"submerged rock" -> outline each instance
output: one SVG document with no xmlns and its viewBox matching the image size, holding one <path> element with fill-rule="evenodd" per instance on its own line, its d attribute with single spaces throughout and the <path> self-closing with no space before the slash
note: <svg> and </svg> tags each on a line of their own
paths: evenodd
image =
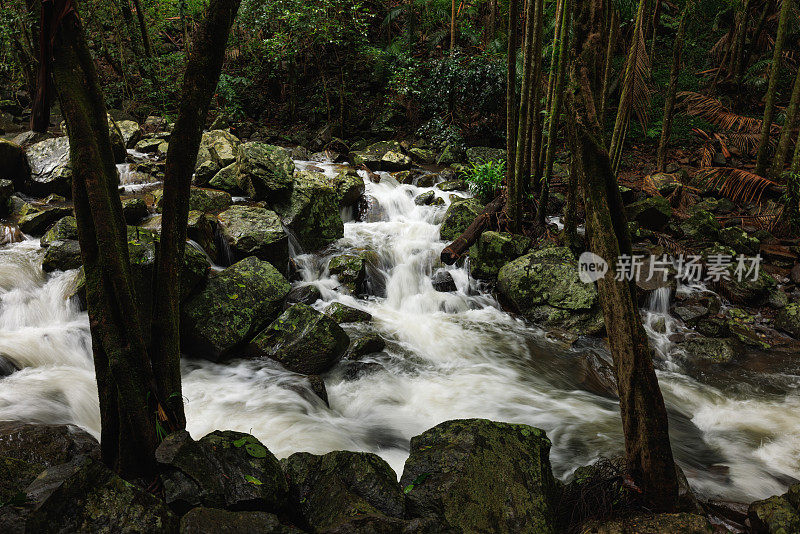
<svg viewBox="0 0 800 534">
<path fill-rule="evenodd" d="M 265 208 L 245 206 L 234 206 L 218 216 L 220 234 L 230 254 L 228 261 L 234 263 L 250 256 L 255 256 L 264 261 L 268 261 L 284 275 L 288 273 L 289 252 L 288 243 L 288 237 L 284 231 L 280 219 L 276 213 Z"/>
<path fill-rule="evenodd" d="M 477 199 L 469 198 L 458 201 L 453 201 L 446 212 L 440 228 L 440 236 L 442 240 L 451 241 L 455 239 L 463 233 L 466 229 L 483 210 L 484 207 Z"/>
<path fill-rule="evenodd" d="M 338 302 L 334 302 L 325 308 L 324 313 L 330 317 L 339 324 L 370 322 L 372 319 L 372 315 L 365 311 L 355 308 L 346 305 Z"/>
<path fill-rule="evenodd" d="M 228 356 L 247 342 L 262 328 L 279 316 L 285 296 L 291 287 L 281 273 L 269 263 L 252 256 L 231 266 L 209 279 L 204 289 L 183 305 L 181 321 L 183 347 L 185 352 L 192 356 L 218 361 Z"/>
<path fill-rule="evenodd" d="M 367 355 L 376 353 L 382 351 L 387 346 L 385 341 L 378 333 L 372 333 L 357 338 L 351 342 L 345 357 L 350 360 L 359 360 Z"/>
<path fill-rule="evenodd" d="M 480 419 L 446 421 L 411 439 L 411 452 L 400 481 L 407 498 L 408 515 L 412 517 L 436 517 L 456 532 L 542 533 L 554 532 L 554 522 L 556 483 L 551 470 L 549 459 L 550 442 L 543 431 L 530 426 L 494 422 Z"/>
<path fill-rule="evenodd" d="M 215 508 L 199 507 L 191 510 L 181 518 L 180 534 L 303 534 L 299 529 L 281 524 L 277 516 L 266 512 L 243 511 L 235 512 Z"/>
<path fill-rule="evenodd" d="M 344 226 L 339 209 L 339 194 L 323 174 L 310 171 L 300 171 L 295 174 L 294 185 L 289 201 L 274 206 L 284 223 L 293 233 L 305 251 L 313 251 L 324 247 L 344 236 Z"/>
<path fill-rule="evenodd" d="M 578 275 L 578 263 L 566 247 L 538 249 L 503 266 L 498 273 L 498 290 L 501 295 L 511 306 L 529 320 L 550 327 L 555 327 L 581 335 L 597 335 L 604 329 L 604 321 L 595 285 L 581 282 Z"/>
<path fill-rule="evenodd" d="M 477 242 L 469 250 L 471 274 L 476 278 L 487 279 L 495 279 L 503 265 L 521 256 L 530 247 L 531 241 L 528 237 L 504 232 L 487 231 L 482 233 Z"/>
<path fill-rule="evenodd" d="M 239 145 L 237 160 L 238 173 L 237 180 L 240 189 L 254 200 L 265 200 L 272 204 L 286 200 L 290 196 L 294 181 L 294 164 L 288 151 L 280 147 L 256 142 L 250 142 Z"/>
<path fill-rule="evenodd" d="M 250 344 L 248 351 L 252 356 L 265 356 L 277 361 L 290 371 L 310 375 L 320 374 L 327 371 L 341 359 L 348 347 L 350 340 L 348 336 L 335 320 L 303 304 L 296 304 L 286 311 L 254 338 Z"/>
<path fill-rule="evenodd" d="M 168 435 L 155 452 L 164 486 L 164 495 L 166 503 L 180 514 L 198 506 L 236 510 L 270 511 L 274 512 L 281 511 L 285 506 L 288 489 L 278 459 L 252 435 L 231 431 L 214 431 L 197 441 L 193 440 L 185 430 Z"/>
</svg>

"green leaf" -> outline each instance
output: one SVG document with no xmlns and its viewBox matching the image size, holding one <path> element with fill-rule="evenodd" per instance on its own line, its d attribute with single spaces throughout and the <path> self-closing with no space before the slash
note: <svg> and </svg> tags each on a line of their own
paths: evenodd
<svg viewBox="0 0 800 534">
<path fill-rule="evenodd" d="M 255 458 L 265 458 L 267 455 L 267 449 L 262 445 L 254 443 L 249 443 L 244 447 L 249 455 Z"/>
<path fill-rule="evenodd" d="M 263 482 L 262 482 L 256 478 L 250 475 L 245 475 L 245 480 L 248 482 L 253 484 L 257 486 L 263 485 Z"/>
<path fill-rule="evenodd" d="M 233 442 L 233 445 L 238 448 L 240 448 L 246 444 L 248 442 L 247 441 L 244 437 Z"/>
</svg>

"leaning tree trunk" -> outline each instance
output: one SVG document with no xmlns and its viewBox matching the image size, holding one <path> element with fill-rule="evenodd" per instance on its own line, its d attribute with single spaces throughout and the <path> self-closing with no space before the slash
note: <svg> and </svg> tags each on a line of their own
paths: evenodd
<svg viewBox="0 0 800 534">
<path fill-rule="evenodd" d="M 153 51 L 151 42 L 145 19 L 144 12 L 140 2 L 140 0 L 133 0 L 134 6 L 136 11 L 141 33 L 143 46 L 145 54 L 149 58 L 153 58 Z"/>
<path fill-rule="evenodd" d="M 772 61 L 771 65 L 769 83 L 765 98 L 765 107 L 761 133 L 758 149 L 756 168 L 755 173 L 762 176 L 766 173 L 769 162 L 769 140 L 772 133 L 772 128 L 776 107 L 776 96 L 779 77 L 782 53 L 789 23 L 789 19 L 792 15 L 793 0 L 783 0 L 779 20 Z"/>
<path fill-rule="evenodd" d="M 688 2 L 684 9 L 673 46 L 673 54 L 669 85 L 665 101 L 661 135 L 658 146 L 656 167 L 659 172 L 664 172 L 666 165 L 666 148 L 670 137 L 674 111 L 677 87 L 677 81 L 681 66 L 681 59 L 684 43 L 684 39 L 688 13 L 692 2 Z"/>
<path fill-rule="evenodd" d="M 514 190 L 515 182 L 514 174 L 516 141 L 517 115 L 516 92 L 516 83 L 517 23 L 519 8 L 519 0 L 509 0 L 508 39 L 507 69 L 506 120 L 506 192 L 509 199 L 516 194 Z M 512 219 L 511 224 L 517 224 Z"/>
<path fill-rule="evenodd" d="M 591 5 L 599 0 L 580 2 L 576 17 L 572 64 L 570 70 L 570 90 L 567 95 L 570 118 L 568 122 L 574 154 L 574 169 L 582 183 L 586 215 L 587 233 L 592 251 L 609 262 L 610 271 L 597 282 L 619 393 L 627 462 L 630 475 L 655 511 L 674 511 L 678 497 L 677 474 L 669 440 L 667 414 L 653 365 L 652 354 L 635 299 L 635 282 L 615 280 L 615 263 L 621 254 L 631 255 L 631 242 L 622 200 L 608 153 L 604 149 L 587 67 L 596 51 L 597 35 L 602 23 L 597 20 L 600 9 Z"/>
<path fill-rule="evenodd" d="M 790 146 L 791 139 L 790 139 L 797 116 L 798 108 L 800 105 L 800 66 L 797 71 L 793 86 L 790 102 L 785 114 L 785 120 L 777 147 L 770 174 L 774 178 L 780 177 L 787 159 Z"/>
<path fill-rule="evenodd" d="M 104 462 L 128 480 L 151 481 L 155 474 L 155 450 L 159 442 L 158 426 L 164 423 L 157 414 L 163 414 L 144 339 L 130 267 L 127 243 L 127 233 L 118 190 L 118 177 L 113 157 L 103 96 L 91 54 L 86 44 L 80 19 L 68 0 L 44 0 L 42 30 L 54 35 L 52 53 L 52 72 L 70 140 L 70 159 L 73 172 L 73 199 L 86 281 L 86 292 L 101 413 L 101 453 Z M 59 17 L 66 9 L 67 16 Z"/>
<path fill-rule="evenodd" d="M 181 393 L 179 308 L 181 283 L 180 274 L 186 243 L 191 182 L 208 109 L 219 80 L 230 30 L 239 7 L 241 0 L 211 0 L 204 20 L 195 33 L 184 77 L 178 118 L 170 138 L 165 171 L 160 247 L 154 298 L 154 313 L 152 328 L 154 342 L 151 350 L 153 366 L 159 386 L 164 389 L 159 392 L 177 416 L 181 426 L 186 426 Z"/>
<path fill-rule="evenodd" d="M 796 174 L 800 172 L 800 131 L 799 129 L 797 138 L 795 141 L 795 148 L 791 164 L 790 171 L 792 174 Z"/>
<path fill-rule="evenodd" d="M 603 65 L 603 72 L 602 83 L 600 91 L 600 102 L 599 121 L 601 125 L 605 125 L 605 113 L 607 105 L 609 85 L 613 64 L 613 55 L 616 44 L 617 34 L 619 29 L 618 12 L 612 3 L 610 6 L 611 16 L 609 24 L 609 28 L 605 58 Z"/>
</svg>

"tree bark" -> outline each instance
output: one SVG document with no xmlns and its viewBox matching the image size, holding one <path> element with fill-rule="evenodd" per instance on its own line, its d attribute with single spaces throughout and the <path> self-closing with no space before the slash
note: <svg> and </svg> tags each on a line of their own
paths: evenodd
<svg viewBox="0 0 800 534">
<path fill-rule="evenodd" d="M 133 0 L 134 5 L 137 15 L 142 38 L 142 42 L 145 54 L 149 58 L 153 58 L 153 51 L 151 42 L 144 15 L 143 9 L 139 0 Z"/>
<path fill-rule="evenodd" d="M 774 178 L 778 179 L 781 175 L 788 156 L 793 129 L 797 118 L 798 106 L 800 106 L 800 68 L 798 68 L 795 78 L 790 102 L 785 114 L 785 120 L 778 143 L 770 174 Z"/>
<path fill-rule="evenodd" d="M 514 180 L 514 174 L 517 118 L 516 85 L 517 22 L 519 9 L 519 0 L 509 0 L 508 37 L 507 70 L 506 115 L 506 182 L 507 194 L 511 196 Z"/>
<path fill-rule="evenodd" d="M 505 199 L 500 195 L 483 209 L 481 213 L 460 236 L 449 245 L 444 248 L 440 256 L 441 261 L 447 265 L 452 265 L 477 241 L 490 222 L 492 216 L 498 213 L 503 207 L 505 203 Z"/>
<path fill-rule="evenodd" d="M 767 170 L 769 161 L 769 141 L 776 108 L 776 95 L 781 63 L 781 58 L 788 27 L 788 22 L 792 12 L 793 0 L 783 0 L 779 20 L 772 61 L 771 65 L 769 82 L 766 97 L 765 107 L 761 134 L 759 142 L 755 174 L 764 176 Z"/>
<path fill-rule="evenodd" d="M 612 3 L 611 8 L 611 19 L 609 25 L 609 31 L 607 43 L 607 49 L 605 54 L 604 69 L 600 97 L 600 112 L 599 121 L 602 127 L 605 123 L 605 112 L 607 107 L 608 93 L 608 87 L 611 75 L 613 64 L 613 54 L 616 44 L 617 34 L 619 29 L 618 12 Z"/>
<path fill-rule="evenodd" d="M 151 348 L 153 366 L 159 386 L 163 389 L 159 393 L 176 415 L 181 426 L 186 426 L 181 393 L 179 308 L 180 300 L 180 274 L 186 243 L 191 182 L 209 105 L 219 80 L 230 30 L 240 5 L 240 0 L 210 0 L 205 18 L 195 33 L 184 77 L 178 118 L 171 136 L 167 155 L 162 203 L 163 210 L 160 245 L 155 288 L 152 328 L 154 344 Z"/>
<path fill-rule="evenodd" d="M 691 6 L 691 1 L 685 5 L 673 46 L 673 53 L 669 85 L 665 101 L 661 135 L 658 146 L 656 167 L 659 172 L 664 172 L 666 165 L 666 148 L 670 137 L 677 90 L 677 82 L 681 67 L 681 62 L 687 18 L 688 13 Z"/>
<path fill-rule="evenodd" d="M 450 51 L 452 55 L 455 45 L 456 16 L 457 6 L 456 0 L 452 0 L 451 5 L 451 12 L 450 35 Z"/>
</svg>

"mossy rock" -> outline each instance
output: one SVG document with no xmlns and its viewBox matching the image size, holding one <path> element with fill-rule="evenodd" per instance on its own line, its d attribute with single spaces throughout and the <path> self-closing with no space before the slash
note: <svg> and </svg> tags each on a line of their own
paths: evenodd
<svg viewBox="0 0 800 534">
<path fill-rule="evenodd" d="M 55 241 L 49 244 L 45 252 L 42 264 L 42 268 L 44 272 L 48 273 L 56 271 L 65 271 L 80 268 L 82 264 L 81 249 L 77 240 L 68 240 L 64 241 Z"/>
<path fill-rule="evenodd" d="M 40 240 L 40 245 L 45 248 L 56 241 L 77 240 L 78 238 L 77 222 L 74 216 L 69 215 L 58 220 L 54 225 L 50 227 Z"/>
<path fill-rule="evenodd" d="M 686 237 L 695 241 L 715 241 L 718 237 L 721 229 L 721 225 L 711 213 L 703 210 L 698 210 L 686 220 L 680 223 L 680 227 Z"/>
<path fill-rule="evenodd" d="M 374 171 L 399 171 L 407 169 L 411 166 L 412 161 L 410 157 L 403 154 L 403 149 L 399 142 L 395 141 L 381 141 L 370 145 L 362 150 L 358 150 L 351 153 L 351 159 L 354 166 L 359 166 L 364 165 Z"/>
<path fill-rule="evenodd" d="M 469 164 L 481 164 L 490 161 L 505 161 L 506 157 L 506 151 L 503 149 L 488 147 L 479 147 L 470 147 L 466 149 L 466 159 Z"/>
<path fill-rule="evenodd" d="M 249 346 L 248 351 L 252 356 L 267 357 L 279 362 L 287 369 L 294 372 L 309 375 L 321 374 L 326 372 L 342 358 L 350 343 L 349 337 L 336 321 L 306 305 L 298 303 L 288 309 L 253 339 Z"/>
<path fill-rule="evenodd" d="M 294 164 L 288 151 L 280 147 L 257 142 L 250 142 L 239 145 L 237 159 L 237 181 L 239 188 L 254 200 L 264 200 L 271 203 L 277 203 L 289 198 L 294 182 Z"/>
<path fill-rule="evenodd" d="M 462 192 L 467 191 L 468 187 L 467 183 L 463 180 L 449 180 L 436 185 L 436 187 L 440 190 L 444 192 Z"/>
<path fill-rule="evenodd" d="M 414 200 L 416 205 L 429 205 L 433 204 L 434 200 L 436 199 L 436 195 L 434 191 L 425 191 L 417 196 Z"/>
<path fill-rule="evenodd" d="M 365 290 L 365 285 L 367 278 L 368 266 L 377 264 L 377 255 L 371 251 L 359 251 L 361 252 L 348 253 L 335 256 L 331 259 L 328 268 L 331 275 L 337 276 L 340 284 L 347 288 L 349 292 L 354 294 L 361 293 Z"/>
<path fill-rule="evenodd" d="M 659 514 L 639 515 L 627 518 L 604 521 L 592 520 L 583 525 L 581 530 L 581 534 L 711 534 L 715 531 L 708 519 L 701 515 L 689 513 L 672 513 L 668 514 Z"/>
<path fill-rule="evenodd" d="M 284 299 L 291 287 L 281 273 L 269 263 L 251 256 L 211 277 L 203 289 L 183 305 L 181 311 L 182 342 L 185 353 L 217 362 L 229 356 L 246 343 L 265 326 L 278 317 Z"/>
<path fill-rule="evenodd" d="M 450 241 L 454 240 L 461 235 L 474 220 L 481 214 L 485 206 L 476 199 L 470 198 L 451 203 L 446 212 L 440 227 L 440 238 L 445 241 Z"/>
<path fill-rule="evenodd" d="M 746 232 L 740 228 L 736 227 L 723 228 L 719 233 L 719 239 L 721 243 L 735 250 L 736 252 L 747 255 L 754 256 L 759 252 L 760 246 L 760 241 L 756 238 L 751 236 Z"/>
<path fill-rule="evenodd" d="M 737 272 L 739 264 L 738 257 L 734 249 L 718 244 L 705 248 L 701 253 L 703 260 L 707 264 L 725 260 L 729 262 L 723 270 L 727 272 L 727 276 L 721 276 L 719 281 L 712 281 L 712 286 L 716 287 L 722 295 L 729 299 L 732 303 L 747 306 L 759 306 L 764 304 L 769 300 L 770 294 L 777 286 L 777 281 L 761 267 L 756 277 L 751 273 L 742 272 L 741 278 Z M 746 262 L 745 271 L 751 266 Z"/>
<path fill-rule="evenodd" d="M 754 502 L 750 504 L 748 511 L 748 518 L 752 527 L 754 532 L 774 534 L 787 534 L 800 532 L 800 514 L 795 506 L 784 496 L 774 496 L 767 499 Z"/>
<path fill-rule="evenodd" d="M 350 169 L 348 170 L 339 172 L 331 181 L 336 190 L 338 200 L 338 204 L 340 208 L 352 206 L 356 204 L 364 193 L 366 187 L 363 178 L 354 170 Z"/>
<path fill-rule="evenodd" d="M 551 470 L 549 458 L 550 442 L 543 431 L 526 425 L 502 423 L 479 419 L 446 421 L 411 439 L 411 452 L 400 481 L 407 498 L 408 515 L 414 517 L 436 516 L 447 526 L 457 532 L 532 533 L 542 534 L 554 531 L 556 483 Z"/>
<path fill-rule="evenodd" d="M 300 171 L 295 174 L 294 187 L 288 202 L 275 205 L 274 209 L 281 217 L 284 223 L 294 234 L 304 250 L 309 252 L 321 249 L 344 236 L 344 227 L 339 208 L 339 192 L 323 174 L 310 171 Z"/>
<path fill-rule="evenodd" d="M 525 236 L 491 231 L 487 231 L 482 233 L 476 244 L 471 247 L 469 252 L 471 273 L 474 277 L 484 279 L 492 279 L 496 278 L 502 266 L 519 257 L 531 246 L 531 240 Z"/>
<path fill-rule="evenodd" d="M 227 130 L 212 130 L 203 133 L 198 153 L 194 180 L 197 185 L 205 185 L 219 170 L 232 164 L 236 161 L 239 146 L 242 142 Z"/>
<path fill-rule="evenodd" d="M 181 518 L 180 534 L 238 534 L 242 533 L 265 534 L 302 534 L 301 530 L 282 524 L 276 515 L 267 512 L 247 511 L 231 511 L 214 508 L 198 507 L 191 510 Z"/>
<path fill-rule="evenodd" d="M 641 227 L 657 231 L 662 229 L 670 220 L 672 216 L 672 209 L 666 199 L 662 197 L 652 197 L 627 205 L 626 212 L 628 220 L 637 222 Z"/>
<path fill-rule="evenodd" d="M 232 203 L 232 198 L 230 194 L 224 191 L 195 187 L 190 188 L 189 209 L 192 211 L 198 211 L 210 213 L 218 213 L 227 209 Z M 161 212 L 163 200 L 163 191 L 159 192 L 157 191 L 152 193 L 156 201 L 156 211 Z"/>
<path fill-rule="evenodd" d="M 235 163 L 234 163 L 221 169 L 209 180 L 208 185 L 211 188 L 227 192 L 233 195 L 239 196 L 243 194 L 243 192 L 240 188 L 237 180 L 238 172 L 238 168 Z"/>
<path fill-rule="evenodd" d="M 123 199 L 122 204 L 123 216 L 127 224 L 132 225 L 139 224 L 143 219 L 149 215 L 148 207 L 143 198 L 131 198 L 129 199 Z"/>
<path fill-rule="evenodd" d="M 41 236 L 49 227 L 62 218 L 72 214 L 72 207 L 47 205 L 26 203 L 18 213 L 17 223 L 21 231 L 30 235 L 37 235 Z"/>
<path fill-rule="evenodd" d="M 324 313 L 330 317 L 339 324 L 358 323 L 370 322 L 372 319 L 372 315 L 367 312 L 338 302 L 334 302 L 325 308 Z"/>
<path fill-rule="evenodd" d="M 795 338 L 800 339 L 800 304 L 795 303 L 791 303 L 779 311 L 775 319 L 775 326 L 780 329 L 786 332 Z"/>
<path fill-rule="evenodd" d="M 371 333 L 357 338 L 352 341 L 348 349 L 345 357 L 346 359 L 355 361 L 359 360 L 365 356 L 383 351 L 387 345 L 385 341 L 378 333 Z"/>
<path fill-rule="evenodd" d="M 254 256 L 264 261 L 268 261 L 284 275 L 288 274 L 289 251 L 288 238 L 284 230 L 279 216 L 273 211 L 263 208 L 251 206 L 234 206 L 218 215 L 219 230 L 227 249 L 225 260 L 231 264 L 250 256 Z"/>
<path fill-rule="evenodd" d="M 755 323 L 755 317 L 741 308 L 731 308 L 726 311 L 726 321 L 730 332 L 744 344 L 763 349 L 768 349 L 772 346 L 768 341 L 768 337 L 757 329 Z"/>
<path fill-rule="evenodd" d="M 736 351 L 734 343 L 730 339 L 710 338 L 698 336 L 687 339 L 678 346 L 682 348 L 693 363 L 705 362 L 710 363 L 729 363 L 736 357 Z"/>
</svg>

